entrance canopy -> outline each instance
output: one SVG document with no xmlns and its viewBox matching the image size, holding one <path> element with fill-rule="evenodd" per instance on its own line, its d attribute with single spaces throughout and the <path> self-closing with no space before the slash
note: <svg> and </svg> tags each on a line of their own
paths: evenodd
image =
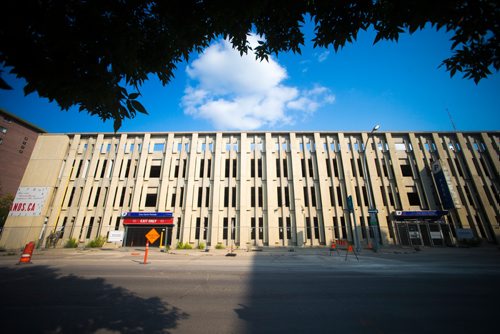
<svg viewBox="0 0 500 334">
<path fill-rule="evenodd" d="M 426 211 L 397 211 L 393 212 L 393 218 L 398 221 L 413 220 L 430 220 L 432 221 L 441 220 L 442 217 L 448 214 L 448 211 L 432 210 Z"/>
<path fill-rule="evenodd" d="M 173 225 L 173 216 L 172 212 L 122 212 L 123 225 Z"/>
</svg>

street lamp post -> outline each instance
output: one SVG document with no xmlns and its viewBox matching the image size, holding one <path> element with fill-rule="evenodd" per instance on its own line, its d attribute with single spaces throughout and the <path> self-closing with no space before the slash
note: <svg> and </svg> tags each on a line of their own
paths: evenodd
<svg viewBox="0 0 500 334">
<path fill-rule="evenodd" d="M 369 134 L 362 148 L 363 157 L 362 162 L 364 179 L 367 191 L 369 210 L 370 219 L 369 224 L 370 228 L 373 232 L 374 240 L 373 246 L 375 251 L 377 251 L 379 247 L 379 237 L 377 219 L 377 210 L 375 207 L 374 201 L 372 195 L 371 182 L 367 167 L 366 146 L 372 134 L 380 128 L 380 125 L 376 124 L 373 128 Z"/>
</svg>

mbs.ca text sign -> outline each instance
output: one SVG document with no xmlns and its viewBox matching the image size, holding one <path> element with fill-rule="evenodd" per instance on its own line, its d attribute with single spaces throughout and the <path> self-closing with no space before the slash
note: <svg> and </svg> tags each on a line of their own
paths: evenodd
<svg viewBox="0 0 500 334">
<path fill-rule="evenodd" d="M 10 211 L 8 216 L 41 216 L 41 211 L 44 205 L 49 189 L 48 187 L 20 187 L 18 190 Z"/>
</svg>

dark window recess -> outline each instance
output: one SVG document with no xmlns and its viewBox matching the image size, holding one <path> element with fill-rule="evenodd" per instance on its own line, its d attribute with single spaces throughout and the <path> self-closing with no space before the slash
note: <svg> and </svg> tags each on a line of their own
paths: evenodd
<svg viewBox="0 0 500 334">
<path fill-rule="evenodd" d="M 114 229 L 115 231 L 119 230 L 120 222 L 120 217 L 117 217 L 115 223 Z"/>
<path fill-rule="evenodd" d="M 355 177 L 357 176 L 356 170 L 355 163 L 353 159 L 350 159 L 351 164 L 352 176 Z"/>
<path fill-rule="evenodd" d="M 250 165 L 251 169 L 251 177 L 255 177 L 255 159 L 251 159 L 250 161 L 251 167 Z"/>
<path fill-rule="evenodd" d="M 125 177 L 128 178 L 129 176 L 131 164 L 131 160 L 129 160 L 128 159 L 126 168 L 125 173 Z"/>
<path fill-rule="evenodd" d="M 124 203 L 126 189 L 124 186 L 122 189 L 120 200 L 119 206 L 122 207 Z"/>
<path fill-rule="evenodd" d="M 337 168 L 337 163 L 336 159 L 333 159 L 332 164 L 333 162 L 334 175 L 335 177 L 339 177 L 338 166 Z"/>
<path fill-rule="evenodd" d="M 340 187 L 338 187 L 340 186 L 336 187 L 337 191 L 337 194 L 338 206 L 342 207 L 343 206 L 342 195 Z"/>
<path fill-rule="evenodd" d="M 180 191 L 179 206 L 182 207 L 183 203 L 184 188 L 182 187 L 181 186 Z"/>
<path fill-rule="evenodd" d="M 367 190 L 365 186 L 362 186 L 362 190 L 364 203 L 365 206 L 368 206 L 368 197 Z"/>
<path fill-rule="evenodd" d="M 75 193 L 75 189 L 77 189 L 73 187 L 71 191 L 68 203 L 68 207 L 70 207 L 72 204 L 73 198 Z"/>
<path fill-rule="evenodd" d="M 99 199 L 101 188 L 99 187 L 98 186 L 97 191 L 95 196 L 94 205 L 92 206 L 96 207 L 97 207 L 97 206 Z"/>
<path fill-rule="evenodd" d="M 460 163 L 459 159 L 455 158 L 455 162 L 457 171 L 460 176 L 460 177 L 464 178 L 464 176 Z"/>
<path fill-rule="evenodd" d="M 341 237 L 340 238 L 340 233 L 338 223 L 338 219 L 337 217 L 333 217 L 333 219 L 334 235 L 336 239 L 340 239 Z"/>
<path fill-rule="evenodd" d="M 310 217 L 307 217 L 306 220 L 306 237 L 307 239 L 311 239 L 312 235 L 311 230 L 311 222 Z"/>
<path fill-rule="evenodd" d="M 171 207 L 174 208 L 176 204 L 176 194 L 174 194 L 176 193 L 172 194 L 171 203 Z"/>
<path fill-rule="evenodd" d="M 202 178 L 204 174 L 204 167 L 205 161 L 202 159 L 200 162 L 200 170 L 199 177 Z"/>
<path fill-rule="evenodd" d="M 236 200 L 237 196 L 236 187 L 232 187 L 232 207 L 236 208 Z"/>
<path fill-rule="evenodd" d="M 390 188 L 388 188 L 388 192 L 389 202 L 391 206 L 394 206 L 394 200 L 392 192 Z"/>
<path fill-rule="evenodd" d="M 283 218 L 281 217 L 278 218 L 279 232 L 279 239 L 282 240 L 283 240 L 284 236 L 283 225 Z"/>
<path fill-rule="evenodd" d="M 179 175 L 179 168 L 178 161 L 174 168 L 174 176 L 176 179 Z"/>
<path fill-rule="evenodd" d="M 331 206 L 334 206 L 334 191 L 333 186 L 330 186 L 329 188 L 330 202 Z"/>
<path fill-rule="evenodd" d="M 308 196 L 308 192 L 307 187 L 303 187 L 304 203 L 305 206 L 308 206 L 309 204 Z"/>
<path fill-rule="evenodd" d="M 346 226 L 345 219 L 342 215 L 340 218 L 341 223 L 342 235 L 342 239 L 347 239 L 347 230 Z"/>
<path fill-rule="evenodd" d="M 411 193 L 407 193 L 409 204 L 409 205 L 416 206 L 420 206 L 420 200 L 417 192 L 413 192 Z"/>
<path fill-rule="evenodd" d="M 259 239 L 262 240 L 263 240 L 264 227 L 263 224 L 263 217 L 259 217 Z"/>
<path fill-rule="evenodd" d="M 228 207 L 229 195 L 229 189 L 230 188 L 226 187 L 224 189 L 224 207 Z"/>
<path fill-rule="evenodd" d="M 356 202 L 358 206 L 361 206 L 361 198 L 359 188 L 357 185 L 355 188 L 356 198 Z"/>
<path fill-rule="evenodd" d="M 150 173 L 149 177 L 152 178 L 158 178 L 160 177 L 161 167 L 162 166 L 151 166 Z"/>
<path fill-rule="evenodd" d="M 201 207 L 202 205 L 202 197 L 203 189 L 204 188 L 200 187 L 198 189 L 198 194 L 197 207 Z"/>
<path fill-rule="evenodd" d="M 318 219 L 317 217 L 313 217 L 314 229 L 314 235 L 316 239 L 319 239 L 319 224 Z"/>
<path fill-rule="evenodd" d="M 177 240 L 180 240 L 180 238 L 182 227 L 181 223 L 182 223 L 180 216 L 177 220 Z"/>
<path fill-rule="evenodd" d="M 288 187 L 284 187 L 285 195 L 285 207 L 289 207 L 290 206 L 290 202 L 289 189 Z"/>
<path fill-rule="evenodd" d="M 234 240 L 236 235 L 236 220 L 233 216 L 233 218 L 231 218 L 231 239 Z"/>
<path fill-rule="evenodd" d="M 281 187 L 277 187 L 277 203 L 278 207 L 281 207 L 282 205 L 282 198 Z"/>
<path fill-rule="evenodd" d="M 255 187 L 251 187 L 251 207 L 255 207 Z"/>
<path fill-rule="evenodd" d="M 208 187 L 206 187 L 206 191 L 205 206 L 206 207 L 208 208 L 209 207 L 210 195 L 210 188 Z"/>
<path fill-rule="evenodd" d="M 195 239 L 199 239 L 200 235 L 200 226 L 201 220 L 198 216 L 196 219 Z"/>
<path fill-rule="evenodd" d="M 286 221 L 287 235 L 287 239 L 291 239 L 291 221 L 290 217 L 286 217 Z"/>
<path fill-rule="evenodd" d="M 86 238 L 87 239 L 89 239 L 91 236 L 91 234 L 93 226 L 94 221 L 94 217 L 91 217 L 90 220 L 87 231 Z"/>
<path fill-rule="evenodd" d="M 208 159 L 207 162 L 207 177 L 210 178 L 211 176 L 211 159 Z"/>
<path fill-rule="evenodd" d="M 315 207 L 316 205 L 316 199 L 315 188 L 313 187 L 311 187 L 311 206 Z"/>
<path fill-rule="evenodd" d="M 230 161 L 231 160 L 227 159 L 225 161 L 225 177 L 228 178 L 230 174 L 230 169 L 229 171 L 230 165 Z"/>
<path fill-rule="evenodd" d="M 259 207 L 263 207 L 263 189 L 264 188 L 260 187 L 258 189 L 258 195 Z"/>
<path fill-rule="evenodd" d="M 258 159 L 258 177 L 261 178 L 262 176 L 262 159 Z"/>
<path fill-rule="evenodd" d="M 308 160 L 309 174 L 309 175 L 312 179 L 314 176 L 314 172 L 312 159 L 310 157 Z"/>
<path fill-rule="evenodd" d="M 228 239 L 228 219 L 229 218 L 225 217 L 223 219 L 223 239 L 226 240 Z"/>
<path fill-rule="evenodd" d="M 146 197 L 145 206 L 148 207 L 155 207 L 156 205 L 157 199 L 157 195 L 156 193 L 154 194 L 147 194 Z"/>
<path fill-rule="evenodd" d="M 301 159 L 301 165 L 302 177 L 306 177 L 306 173 L 305 160 L 303 159 Z"/>
<path fill-rule="evenodd" d="M 208 217 L 206 217 L 204 218 L 204 222 L 203 239 L 207 240 L 205 239 L 207 239 L 208 226 Z"/>
<path fill-rule="evenodd" d="M 97 161 L 96 168 L 95 166 L 94 176 L 92 177 L 96 178 L 99 167 L 100 161 Z"/>
<path fill-rule="evenodd" d="M 383 186 L 380 186 L 380 193 L 381 191 L 384 206 L 387 206 L 387 198 L 385 193 L 384 188 Z"/>
<path fill-rule="evenodd" d="M 374 163 L 375 163 L 377 175 L 379 177 L 381 177 L 381 172 L 379 164 L 377 160 L 375 159 Z"/>
<path fill-rule="evenodd" d="M 491 178 L 487 164 L 485 162 L 484 158 L 480 158 L 479 160 L 486 176 L 490 178 Z"/>
<path fill-rule="evenodd" d="M 254 240 L 255 240 L 256 232 L 255 234 L 256 226 L 256 219 L 257 218 L 253 217 L 251 219 L 251 239 Z"/>
<path fill-rule="evenodd" d="M 76 177 L 79 177 L 81 172 L 82 162 L 82 160 L 80 160 L 79 163 L 76 174 Z"/>
<path fill-rule="evenodd" d="M 235 179 L 237 176 L 237 161 L 235 158 L 233 161 L 233 166 L 232 175 Z"/>
<path fill-rule="evenodd" d="M 330 161 L 329 159 L 325 159 L 327 172 L 327 176 L 330 177 L 331 177 L 331 170 Z"/>
<path fill-rule="evenodd" d="M 286 178 L 288 178 L 288 174 L 287 161 L 285 157 L 283 160 L 283 176 Z"/>
<path fill-rule="evenodd" d="M 383 169 L 384 177 L 388 177 L 387 165 L 386 164 L 385 159 L 382 159 L 382 165 Z"/>
<path fill-rule="evenodd" d="M 276 175 L 277 177 L 281 177 L 281 169 L 280 160 L 278 159 L 276 159 Z"/>
<path fill-rule="evenodd" d="M 107 164 L 107 160 L 105 160 L 102 167 L 100 178 L 104 178 L 106 170 Z"/>
<path fill-rule="evenodd" d="M 405 177 L 413 177 L 413 175 L 412 171 L 411 166 L 407 164 L 404 164 L 400 166 L 401 168 L 402 176 Z"/>
<path fill-rule="evenodd" d="M 357 161 L 359 173 L 360 177 L 364 177 L 364 174 L 361 161 L 359 158 Z"/>
<path fill-rule="evenodd" d="M 183 167 L 182 178 L 185 178 L 186 176 L 187 165 L 187 161 L 185 158 L 183 161 Z"/>
</svg>

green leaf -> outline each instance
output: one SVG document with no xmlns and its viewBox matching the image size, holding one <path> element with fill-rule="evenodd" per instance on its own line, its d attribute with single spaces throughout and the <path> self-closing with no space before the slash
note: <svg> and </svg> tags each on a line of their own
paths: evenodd
<svg viewBox="0 0 500 334">
<path fill-rule="evenodd" d="M 135 100 L 130 100 L 131 104 L 133 105 L 134 109 L 144 114 L 148 115 L 148 113 L 144 107 L 143 108 L 142 104 Z"/>
<path fill-rule="evenodd" d="M 134 100 L 141 94 L 138 93 L 132 93 L 128 95 L 129 99 Z"/>
<path fill-rule="evenodd" d="M 115 134 L 120 128 L 122 124 L 122 122 L 121 118 L 115 118 L 114 121 L 114 125 L 113 123 L 114 129 Z"/>
<path fill-rule="evenodd" d="M 3 78 L 0 77 L 0 89 L 8 90 L 12 90 L 12 87 L 6 83 L 3 79 Z"/>
</svg>

